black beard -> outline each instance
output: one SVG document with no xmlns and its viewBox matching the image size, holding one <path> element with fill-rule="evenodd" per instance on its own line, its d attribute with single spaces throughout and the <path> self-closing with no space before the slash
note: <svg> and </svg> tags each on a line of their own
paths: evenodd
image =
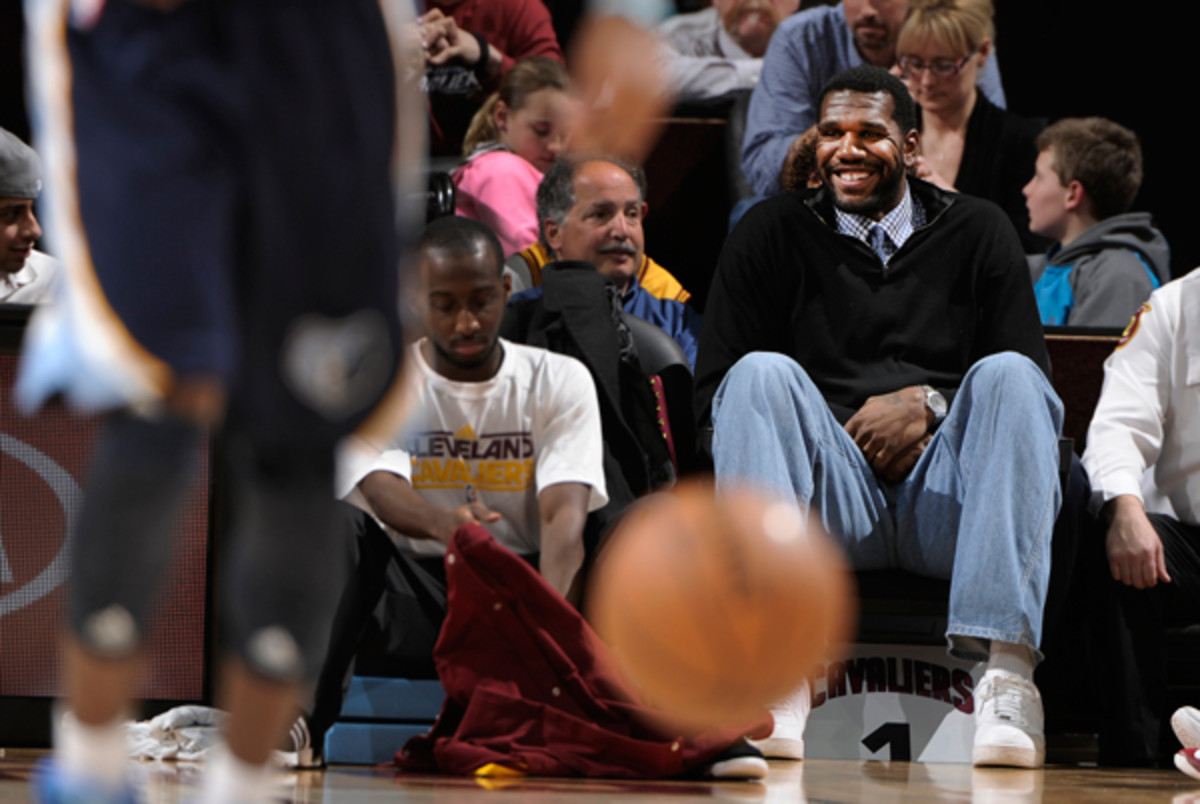
<svg viewBox="0 0 1200 804">
<path fill-rule="evenodd" d="M 499 343 L 498 339 L 493 341 L 489 347 L 482 352 L 476 358 L 464 359 L 444 347 L 438 342 L 431 338 L 430 340 L 436 352 L 448 363 L 460 369 L 468 370 L 477 368 L 485 364 L 494 354 Z"/>
<path fill-rule="evenodd" d="M 893 175 L 881 181 L 875 192 L 865 198 L 846 201 L 840 198 L 827 174 L 822 173 L 822 180 L 836 207 L 845 212 L 874 218 L 879 213 L 885 214 L 895 207 L 900 197 L 904 181 L 905 171 L 899 165 Z"/>
</svg>

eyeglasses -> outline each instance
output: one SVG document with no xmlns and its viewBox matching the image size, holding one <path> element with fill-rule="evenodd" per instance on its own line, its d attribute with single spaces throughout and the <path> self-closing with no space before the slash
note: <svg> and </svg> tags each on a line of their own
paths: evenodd
<svg viewBox="0 0 1200 804">
<path fill-rule="evenodd" d="M 912 56 L 901 56 L 897 62 L 904 78 L 922 75 L 927 69 L 934 76 L 938 78 L 948 78 L 957 75 L 970 58 L 977 52 L 978 48 L 974 48 L 959 60 L 943 59 L 935 59 L 928 63 Z"/>
</svg>

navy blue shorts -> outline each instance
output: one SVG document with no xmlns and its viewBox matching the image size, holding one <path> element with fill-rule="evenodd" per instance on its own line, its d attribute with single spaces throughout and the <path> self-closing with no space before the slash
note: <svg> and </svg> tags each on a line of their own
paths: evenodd
<svg viewBox="0 0 1200 804">
<path fill-rule="evenodd" d="M 146 375 L 164 391 L 181 376 L 215 376 L 230 388 L 230 424 L 255 429 L 267 438 L 345 434 L 369 413 L 393 381 L 401 356 L 398 305 L 399 240 L 392 174 L 396 129 L 394 56 L 377 0 L 193 0 L 166 14 L 122 0 L 109 0 L 98 20 L 84 27 L 68 26 L 71 134 L 76 155 L 76 204 L 57 198 L 56 227 L 82 226 L 82 247 L 62 249 L 75 303 L 126 342 L 111 349 L 119 361 L 145 361 Z"/>
</svg>

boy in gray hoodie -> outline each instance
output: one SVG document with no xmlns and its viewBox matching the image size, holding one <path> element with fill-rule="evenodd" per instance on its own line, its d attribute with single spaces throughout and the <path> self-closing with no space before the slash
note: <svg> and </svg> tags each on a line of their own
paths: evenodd
<svg viewBox="0 0 1200 804">
<path fill-rule="evenodd" d="M 1141 147 L 1135 133 L 1105 118 L 1066 118 L 1045 129 L 1039 137 L 1035 175 L 1023 189 L 1030 218 L 1030 231 L 1056 240 L 1047 253 L 1028 257 L 1043 324 L 1123 328 L 1151 292 L 1170 277 L 1168 244 L 1148 213 L 1129 211 L 1143 177 Z"/>
</svg>

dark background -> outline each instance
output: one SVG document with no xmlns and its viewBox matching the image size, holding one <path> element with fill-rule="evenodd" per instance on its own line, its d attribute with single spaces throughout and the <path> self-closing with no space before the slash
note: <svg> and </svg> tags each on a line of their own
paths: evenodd
<svg viewBox="0 0 1200 804">
<path fill-rule="evenodd" d="M 1102 115 L 1136 130 L 1143 142 L 1146 179 L 1134 208 L 1152 212 L 1172 246 L 1172 270 L 1178 277 L 1200 263 L 1200 227 L 1191 223 L 1193 197 L 1178 182 L 1195 187 L 1197 146 L 1197 71 L 1185 58 L 1200 51 L 1193 23 L 1186 22 L 1185 6 L 1149 2 L 1145 6 L 1124 2 L 1081 2 L 1077 0 L 995 0 L 998 56 L 1010 109 L 1019 114 L 1054 119 L 1069 116 Z M 0 0 L 0 125 L 27 139 L 29 127 L 24 101 L 21 3 L 17 0 Z M 555 17 L 560 38 L 567 42 L 584 0 L 545 0 Z M 699 0 L 676 0 L 682 5 L 694 6 Z"/>
</svg>

